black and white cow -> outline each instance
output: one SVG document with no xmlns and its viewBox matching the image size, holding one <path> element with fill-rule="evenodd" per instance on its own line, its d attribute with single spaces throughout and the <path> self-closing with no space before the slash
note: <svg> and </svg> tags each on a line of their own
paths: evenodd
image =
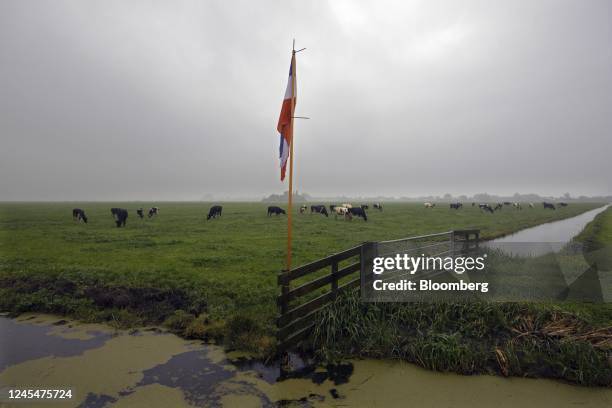
<svg viewBox="0 0 612 408">
<path fill-rule="evenodd" d="M 383 207 L 382 203 L 374 203 L 373 206 L 374 209 L 378 209 L 379 211 L 383 211 Z"/>
<path fill-rule="evenodd" d="M 111 213 L 115 221 L 118 228 L 122 226 L 125 227 L 128 216 L 128 212 L 126 209 L 116 208 L 111 208 Z"/>
<path fill-rule="evenodd" d="M 543 208 L 545 209 L 549 208 L 548 209 L 556 210 L 556 208 L 554 204 L 553 203 L 543 202 L 542 205 L 543 203 Z"/>
<path fill-rule="evenodd" d="M 328 213 L 326 207 L 323 205 L 311 205 L 310 210 L 311 210 L 311 214 L 313 213 L 317 213 L 325 215 L 327 217 L 328 217 Z"/>
<path fill-rule="evenodd" d="M 464 205 L 461 203 L 458 202 L 454 203 L 450 203 L 450 209 L 457 209 L 457 210 L 461 208 Z"/>
<path fill-rule="evenodd" d="M 158 215 L 159 211 L 159 208 L 157 207 L 153 207 L 148 210 L 148 218 L 152 218 L 154 216 Z"/>
<path fill-rule="evenodd" d="M 143 219 L 144 217 L 144 212 L 143 208 L 140 208 L 136 210 L 136 212 L 139 217 L 139 218 Z"/>
<path fill-rule="evenodd" d="M 207 218 L 207 220 L 210 220 L 212 218 L 216 218 L 221 216 L 222 214 L 222 206 L 215 205 L 210 208 Z"/>
<path fill-rule="evenodd" d="M 487 211 L 491 213 L 495 212 L 494 211 L 494 209 L 488 204 L 479 204 L 479 206 L 480 210 Z"/>
<path fill-rule="evenodd" d="M 557 204 L 561 207 L 567 207 L 568 205 L 568 204 L 564 202 L 561 202 Z"/>
<path fill-rule="evenodd" d="M 355 208 L 350 208 L 348 209 L 348 213 L 354 216 L 361 217 L 365 220 L 363 221 L 367 221 L 367 216 L 365 210 L 359 207 L 353 207 Z"/>
<path fill-rule="evenodd" d="M 306 212 L 307 208 L 307 206 L 305 205 L 301 205 L 303 206 L 300 206 L 299 210 L 300 214 L 304 214 Z"/>
<path fill-rule="evenodd" d="M 267 210 L 267 215 L 270 216 L 273 214 L 277 215 L 277 216 L 281 214 L 286 214 L 285 210 L 277 206 L 269 206 Z"/>
<path fill-rule="evenodd" d="M 364 204 L 360 205 L 361 208 L 365 210 L 368 210 L 369 208 L 370 207 L 366 204 Z"/>
<path fill-rule="evenodd" d="M 73 220 L 76 221 L 82 221 L 86 224 L 88 220 L 84 210 L 83 210 L 79 208 L 75 208 L 72 212 Z"/>
</svg>

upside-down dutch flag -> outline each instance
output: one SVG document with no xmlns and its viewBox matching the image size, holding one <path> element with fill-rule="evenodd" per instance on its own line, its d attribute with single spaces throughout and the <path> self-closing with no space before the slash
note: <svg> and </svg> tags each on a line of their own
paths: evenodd
<svg viewBox="0 0 612 408">
<path fill-rule="evenodd" d="M 283 181 L 285 177 L 287 163 L 290 153 L 290 148 L 292 141 L 293 125 L 292 127 L 293 115 L 292 108 L 295 109 L 296 97 L 295 93 L 296 85 L 294 82 L 296 79 L 296 70 L 295 53 L 292 56 L 287 86 L 278 122 L 277 129 L 280 134 L 280 149 L 279 149 L 281 173 L 281 181 Z"/>
</svg>

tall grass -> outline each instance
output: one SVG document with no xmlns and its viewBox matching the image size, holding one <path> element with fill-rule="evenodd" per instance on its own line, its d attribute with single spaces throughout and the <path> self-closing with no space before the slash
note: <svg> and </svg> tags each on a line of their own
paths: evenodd
<svg viewBox="0 0 612 408">
<path fill-rule="evenodd" d="M 353 357 L 369 357 L 402 359 L 433 370 L 457 372 L 463 374 L 493 373 L 502 375 L 557 378 L 585 385 L 612 386 L 612 367 L 609 361 L 612 348 L 612 330 L 608 327 L 596 327 L 578 316 L 564 311 L 558 306 L 512 303 L 362 303 L 357 293 L 353 292 L 340 297 L 329 307 L 323 310 L 314 330 L 312 345 L 321 359 L 331 362 Z"/>
</svg>

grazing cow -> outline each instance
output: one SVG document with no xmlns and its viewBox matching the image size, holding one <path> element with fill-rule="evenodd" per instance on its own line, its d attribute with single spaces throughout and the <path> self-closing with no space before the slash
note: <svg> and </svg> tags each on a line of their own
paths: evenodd
<svg viewBox="0 0 612 408">
<path fill-rule="evenodd" d="M 323 205 L 313 205 L 309 208 L 311 209 L 311 214 L 314 213 L 318 213 L 326 216 L 327 217 L 328 217 L 328 213 L 326 207 Z"/>
<path fill-rule="evenodd" d="M 305 205 L 301 205 L 303 206 L 300 206 L 299 210 L 300 214 L 304 214 L 306 212 L 307 208 L 307 206 Z"/>
<path fill-rule="evenodd" d="M 115 221 L 118 228 L 122 226 L 125 227 L 128 216 L 128 212 L 126 209 L 116 208 L 111 208 L 111 213 Z"/>
<path fill-rule="evenodd" d="M 378 209 L 379 211 L 383 211 L 383 207 L 382 203 L 375 203 L 373 206 L 374 209 Z"/>
<path fill-rule="evenodd" d="M 338 216 L 346 217 L 344 218 L 349 221 L 349 217 L 352 218 L 352 216 L 349 212 L 349 209 L 344 207 L 336 206 L 334 209 L 335 216 L 336 220 Z"/>
<path fill-rule="evenodd" d="M 436 204 L 435 203 L 427 202 L 425 204 L 424 202 L 424 207 L 427 208 L 434 208 Z"/>
<path fill-rule="evenodd" d="M 564 202 L 561 202 L 557 204 L 561 207 L 567 207 L 568 205 L 568 204 Z"/>
<path fill-rule="evenodd" d="M 493 209 L 494 211 L 501 210 L 503 209 L 503 205 L 501 203 L 497 203 L 497 204 Z"/>
<path fill-rule="evenodd" d="M 354 216 L 359 217 L 361 217 L 365 220 L 363 221 L 367 221 L 367 216 L 365 210 L 359 207 L 354 207 L 356 208 L 348 208 L 348 213 Z"/>
<path fill-rule="evenodd" d="M 516 202 L 514 202 L 513 205 L 514 208 L 520 210 L 522 210 L 522 205 L 520 203 Z"/>
<path fill-rule="evenodd" d="M 150 218 L 156 215 L 158 215 L 159 209 L 158 207 L 153 207 L 149 209 L 148 214 L 148 218 Z"/>
<path fill-rule="evenodd" d="M 548 209 L 556 210 L 556 208 L 554 204 L 553 203 L 543 202 L 542 205 L 543 203 L 543 208 L 545 209 L 549 208 Z"/>
<path fill-rule="evenodd" d="M 286 214 L 285 210 L 277 206 L 269 206 L 267 210 L 267 215 L 270 216 L 273 214 L 277 215 L 277 216 L 281 214 Z"/>
<path fill-rule="evenodd" d="M 462 203 L 456 202 L 458 203 L 450 203 L 450 209 L 457 209 L 457 210 L 461 208 L 462 207 Z"/>
<path fill-rule="evenodd" d="M 529 208 L 534 208 L 534 204 L 530 202 L 531 203 L 528 203 Z"/>
<path fill-rule="evenodd" d="M 216 218 L 221 216 L 222 214 L 222 206 L 221 206 L 216 205 L 211 207 L 207 216 L 207 220 L 209 220 L 212 218 Z"/>
<path fill-rule="evenodd" d="M 494 209 L 488 204 L 479 204 L 479 205 L 480 210 L 489 211 L 487 212 L 493 213 L 494 211 Z"/>
<path fill-rule="evenodd" d="M 352 204 L 348 203 L 344 203 L 343 202 L 342 207 L 347 208 L 352 208 Z"/>
<path fill-rule="evenodd" d="M 72 212 L 73 220 L 76 221 L 82 221 L 85 223 L 87 223 L 88 219 L 83 210 L 79 208 L 75 208 Z"/>
<path fill-rule="evenodd" d="M 140 208 L 136 210 L 137 215 L 138 215 L 140 219 L 144 218 L 144 213 L 143 208 Z"/>
<path fill-rule="evenodd" d="M 363 205 L 360 205 L 360 209 L 361 208 L 365 210 L 369 209 L 369 206 L 365 204 L 361 204 Z"/>
</svg>

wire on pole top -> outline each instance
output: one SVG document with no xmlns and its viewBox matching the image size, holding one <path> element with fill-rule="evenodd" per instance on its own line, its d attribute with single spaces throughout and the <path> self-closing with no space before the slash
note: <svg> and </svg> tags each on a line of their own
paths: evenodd
<svg viewBox="0 0 612 408">
<path fill-rule="evenodd" d="M 298 50 L 295 49 L 295 39 L 293 39 L 292 51 L 294 54 L 302 51 L 306 50 L 306 48 L 302 48 Z"/>
</svg>

